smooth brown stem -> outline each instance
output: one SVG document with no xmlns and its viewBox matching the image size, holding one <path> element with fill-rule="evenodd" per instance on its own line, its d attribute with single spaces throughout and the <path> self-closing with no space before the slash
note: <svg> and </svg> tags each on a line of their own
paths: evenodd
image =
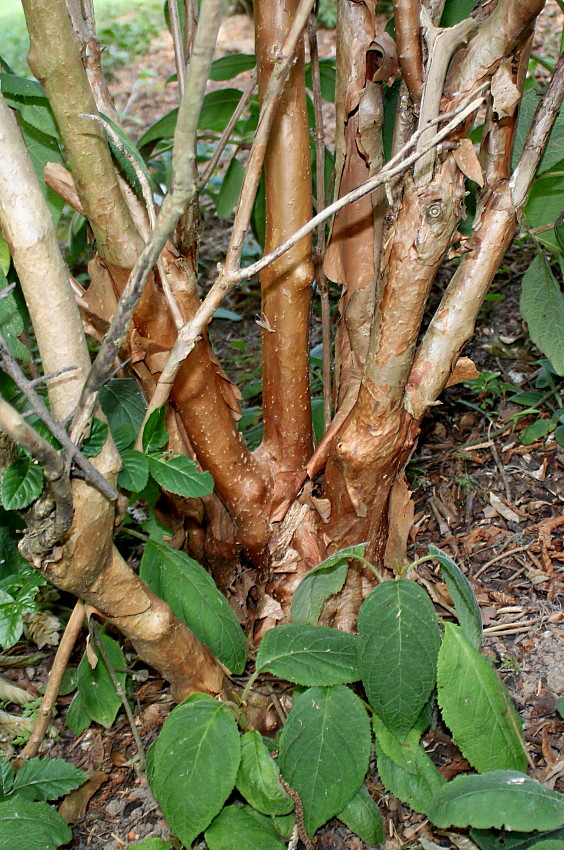
<svg viewBox="0 0 564 850">
<path fill-rule="evenodd" d="M 282 475 L 278 488 L 284 492 L 286 480 L 301 472 L 312 450 L 312 425 L 309 386 L 308 325 L 311 284 L 313 277 L 310 239 L 306 238 L 295 244 L 279 261 L 271 264 L 261 273 L 262 315 L 265 328 L 262 335 L 264 437 L 260 452 Z M 266 194 L 266 225 L 265 252 L 308 221 L 311 215 L 311 184 L 309 138 L 304 81 L 304 49 L 302 40 L 296 48 L 296 58 L 278 106 L 267 145 L 264 166 Z M 297 0 L 291 0 L 282 7 L 278 0 L 260 0 L 255 7 L 256 42 L 259 95 L 263 101 L 274 65 L 273 61 L 297 10 Z"/>
<path fill-rule="evenodd" d="M 84 620 L 85 610 L 82 603 L 78 600 L 71 614 L 56 652 L 44 694 L 42 698 L 35 726 L 30 737 L 18 758 L 19 766 L 28 760 L 36 756 L 53 714 L 61 683 L 64 674 Z"/>
<path fill-rule="evenodd" d="M 31 43 L 28 60 L 30 67 L 43 86 L 55 116 L 69 164 L 74 177 L 83 208 L 94 233 L 101 256 L 118 266 L 130 269 L 143 245 L 136 229 L 119 187 L 109 148 L 102 130 L 80 116 L 84 114 L 96 114 L 96 107 L 82 60 L 79 47 L 64 0 L 52 0 L 48 3 L 38 0 L 22 0 Z"/>
<path fill-rule="evenodd" d="M 419 32 L 420 28 L 419 14 L 420 6 L 420 0 L 394 0 L 394 20 L 398 55 L 402 72 L 402 76 L 414 103 L 418 104 L 421 97 L 423 82 L 423 69 L 421 44 Z"/>
</svg>

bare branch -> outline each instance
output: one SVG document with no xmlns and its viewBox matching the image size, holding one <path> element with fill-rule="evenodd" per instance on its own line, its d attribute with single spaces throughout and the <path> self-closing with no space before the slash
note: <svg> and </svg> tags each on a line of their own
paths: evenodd
<svg viewBox="0 0 564 850">
<path fill-rule="evenodd" d="M 184 47 L 179 15 L 178 0 L 168 0 L 168 7 L 170 16 L 171 28 L 173 38 L 174 50 L 178 84 L 181 98 L 184 92 L 186 79 L 186 62 L 184 52 Z"/>
<path fill-rule="evenodd" d="M 420 0 L 394 0 L 394 20 L 398 55 L 402 71 L 402 75 L 412 99 L 415 104 L 419 103 L 421 97 L 423 82 L 423 71 L 419 15 Z"/>
</svg>

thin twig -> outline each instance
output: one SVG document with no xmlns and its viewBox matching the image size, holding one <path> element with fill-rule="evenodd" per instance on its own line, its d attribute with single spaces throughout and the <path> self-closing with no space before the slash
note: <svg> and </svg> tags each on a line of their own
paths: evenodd
<svg viewBox="0 0 564 850">
<path fill-rule="evenodd" d="M 247 106 L 255 90 L 257 78 L 256 69 L 254 69 L 244 90 L 242 96 L 211 157 L 197 183 L 197 187 L 199 191 L 205 186 L 216 167 L 231 136 L 233 129 Z"/>
<path fill-rule="evenodd" d="M 145 770 L 145 752 L 126 694 L 122 685 L 110 660 L 103 644 L 100 638 L 100 627 L 92 618 L 90 621 L 90 632 L 96 644 L 96 646 L 105 664 L 113 684 L 124 708 L 138 752 L 138 756 L 136 768 L 138 773 L 143 773 Z"/>
<path fill-rule="evenodd" d="M 78 600 L 72 612 L 63 634 L 55 655 L 46 687 L 41 703 L 33 732 L 19 756 L 16 763 L 19 767 L 26 761 L 36 756 L 51 719 L 63 676 L 84 620 L 84 605 Z"/>
<path fill-rule="evenodd" d="M 80 469 L 83 471 L 85 478 L 111 501 L 117 500 L 118 495 L 117 490 L 100 473 L 81 452 L 71 439 L 62 425 L 56 421 L 28 380 L 11 354 L 3 336 L 0 331 L 0 361 L 1 367 L 13 380 L 29 402 L 33 411 L 44 423 Z"/>
<path fill-rule="evenodd" d="M 313 850 L 313 845 L 305 828 L 303 806 L 299 795 L 280 775 L 279 781 L 286 792 L 294 802 L 296 823 L 299 838 L 307 849 L 305 850 Z"/>
<path fill-rule="evenodd" d="M 184 51 L 184 47 L 178 7 L 178 0 L 168 0 L 168 4 L 174 48 L 175 59 L 175 63 L 177 71 L 177 79 L 181 98 L 184 92 L 186 76 L 186 65 Z"/>
<path fill-rule="evenodd" d="M 328 282 L 324 271 L 323 264 L 326 247 L 325 242 L 325 223 L 319 223 L 316 234 L 316 245 L 314 255 L 314 263 L 316 279 L 320 294 L 322 325 L 322 346 L 323 356 L 322 365 L 324 412 L 324 431 L 329 428 L 332 416 L 331 342 L 330 307 Z M 316 176 L 316 212 L 321 212 L 325 206 L 325 181 L 324 177 L 325 151 L 325 136 L 321 98 L 321 85 L 317 36 L 317 15 L 312 13 L 308 20 L 308 36 L 311 65 L 315 122 Z"/>
</svg>

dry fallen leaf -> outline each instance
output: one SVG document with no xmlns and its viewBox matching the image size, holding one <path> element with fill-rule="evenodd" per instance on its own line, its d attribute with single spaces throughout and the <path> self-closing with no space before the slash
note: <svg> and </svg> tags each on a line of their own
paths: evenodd
<svg viewBox="0 0 564 850">
<path fill-rule="evenodd" d="M 83 785 L 67 794 L 59 808 L 59 813 L 63 818 L 67 824 L 75 823 L 84 816 L 89 802 L 92 797 L 104 782 L 109 778 L 109 774 L 102 772 L 94 772 L 86 781 Z"/>
</svg>

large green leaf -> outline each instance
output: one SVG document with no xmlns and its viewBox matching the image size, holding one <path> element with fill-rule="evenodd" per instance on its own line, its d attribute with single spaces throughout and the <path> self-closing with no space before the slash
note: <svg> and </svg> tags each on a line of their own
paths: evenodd
<svg viewBox="0 0 564 850">
<path fill-rule="evenodd" d="M 248 54 L 239 53 L 235 54 L 229 54 L 214 60 L 210 68 L 209 79 L 215 81 L 224 81 L 232 78 L 243 72 L 254 68 L 256 64 L 256 58 L 254 54 Z"/>
<path fill-rule="evenodd" d="M 100 404 L 108 420 L 111 432 L 118 451 L 129 448 L 135 441 L 143 423 L 146 407 L 146 403 L 134 379 L 113 379 L 104 386 L 100 393 Z"/>
<path fill-rule="evenodd" d="M 532 262 L 523 278 L 520 305 L 521 312 L 528 326 L 530 336 L 533 341 L 549 359 L 557 374 L 564 375 L 564 296 L 544 254 L 539 253 Z"/>
<path fill-rule="evenodd" d="M 475 6 L 475 0 L 446 0 L 443 13 L 441 20 L 441 27 L 449 27 L 454 25 L 467 18 Z"/>
<path fill-rule="evenodd" d="M 421 746 L 417 747 L 414 761 L 409 765 L 415 768 L 415 772 L 406 770 L 386 755 L 377 739 L 375 743 L 375 748 L 377 759 L 377 770 L 382 782 L 387 790 L 418 812 L 426 814 L 431 806 L 438 791 L 442 788 L 446 781 Z"/>
<path fill-rule="evenodd" d="M 189 498 L 198 498 L 205 495 L 209 495 L 213 490 L 214 485 L 212 475 L 208 472 L 199 472 L 194 461 L 180 454 L 173 454 L 168 460 L 163 456 L 148 455 L 149 471 L 158 484 L 171 493 Z"/>
<path fill-rule="evenodd" d="M 89 715 L 91 719 L 107 728 L 111 727 L 121 706 L 121 699 L 117 693 L 108 669 L 98 650 L 96 650 L 98 661 L 95 667 L 91 667 L 86 652 L 82 657 L 77 670 L 77 683 L 83 709 Z M 127 664 L 119 643 L 106 634 L 101 633 L 99 637 L 117 678 L 125 688 Z"/>
<path fill-rule="evenodd" d="M 0 798 L 7 796 L 10 792 L 12 788 L 15 776 L 15 770 L 11 763 L 2 756 L 0 756 Z"/>
<path fill-rule="evenodd" d="M 336 71 L 336 63 L 334 58 L 324 58 L 319 61 L 319 69 L 321 94 L 324 99 L 330 102 L 334 103 L 335 99 Z M 305 82 L 307 87 L 313 91 L 313 85 L 311 67 L 311 63 L 306 63 L 305 70 Z"/>
<path fill-rule="evenodd" d="M 482 639 L 482 620 L 480 610 L 475 596 L 469 581 L 454 561 L 440 549 L 432 544 L 429 547 L 429 553 L 439 561 L 448 590 L 454 605 L 459 622 L 468 640 L 475 649 L 479 650 Z"/>
<path fill-rule="evenodd" d="M 564 847 L 564 827 L 553 830 L 540 832 L 513 832 L 472 829 L 470 835 L 473 841 L 483 850 L 530 850 L 538 845 L 539 849 L 549 850 L 545 842 L 559 841 L 562 846 L 560 850 Z"/>
<path fill-rule="evenodd" d="M 256 660 L 256 671 L 267 670 L 275 675 L 301 685 L 332 685 L 352 682 L 359 679 L 358 662 L 358 654 L 359 640 L 357 636 L 344 633 L 337 629 L 297 624 L 287 624 L 276 627 L 267 632 L 261 643 Z"/>
<path fill-rule="evenodd" d="M 93 418 L 90 435 L 82 447 L 83 454 L 87 457 L 95 457 L 102 451 L 107 439 L 109 428 L 107 423 L 97 418 Z"/>
<path fill-rule="evenodd" d="M 142 442 L 144 452 L 152 452 L 157 451 L 163 447 L 168 441 L 168 434 L 166 428 L 166 406 L 162 406 L 152 411 L 143 429 Z"/>
<path fill-rule="evenodd" d="M 244 670 L 246 659 L 246 639 L 236 616 L 226 599 L 216 586 L 212 578 L 197 562 L 165 543 L 149 540 L 145 547 L 140 570 L 141 577 L 155 593 L 167 602 L 178 617 L 185 622 L 201 641 L 205 643 L 222 663 L 233 673 L 239 674 Z"/>
<path fill-rule="evenodd" d="M 348 569 L 348 560 L 364 556 L 367 543 L 345 548 L 326 559 L 310 571 L 301 582 L 294 593 L 291 605 L 291 617 L 293 622 L 315 625 L 318 620 L 325 601 L 328 597 L 340 591 L 345 581 Z"/>
<path fill-rule="evenodd" d="M 9 295 L 4 295 L 0 301 L 0 328 L 5 341 L 8 348 L 13 357 L 22 361 L 28 363 L 30 359 L 30 355 L 28 350 L 18 338 L 25 331 L 22 313 L 14 292 L 12 291 Z M 0 268 L 0 295 L 9 285 L 5 275 L 5 271 L 2 265 Z M 10 256 L 8 251 L 8 267 L 10 262 Z"/>
<path fill-rule="evenodd" d="M 237 205 L 242 185 L 245 172 L 245 168 L 238 159 L 235 152 L 231 160 L 223 178 L 216 202 L 216 213 L 219 219 L 224 219 L 229 217 Z M 218 318 L 216 311 L 213 317 Z"/>
<path fill-rule="evenodd" d="M 287 845 L 275 831 L 273 827 L 264 819 L 259 820 L 255 818 L 247 807 L 242 808 L 232 805 L 224 808 L 205 832 L 206 843 L 209 850 L 285 850 Z"/>
<path fill-rule="evenodd" d="M 2 477 L 1 486 L 1 496 L 3 505 L 6 510 L 20 510 L 30 505 L 42 492 L 44 480 L 42 469 L 33 459 L 28 457 L 14 462 L 8 466 Z"/>
<path fill-rule="evenodd" d="M 473 826 L 479 828 L 492 828 L 525 831 L 555 829 L 564 825 L 564 795 L 549 789 L 525 774 L 509 770 L 495 770 L 477 775 L 459 776 L 447 784 L 437 795 L 434 803 L 427 814 L 432 823 L 441 828 Z"/>
<path fill-rule="evenodd" d="M 554 225 L 564 208 L 564 176 L 560 176 L 547 172 L 535 180 L 530 191 L 525 209 L 525 219 L 531 228 L 539 228 L 548 225 Z M 560 251 L 554 228 L 537 233 L 535 238 L 557 255 Z"/>
<path fill-rule="evenodd" d="M 54 850 L 72 839 L 72 832 L 59 814 L 44 802 L 30 802 L 19 797 L 15 797 L 0 802 L 0 850 L 32 850 Z"/>
<path fill-rule="evenodd" d="M 178 115 L 178 108 L 176 107 L 157 121 L 138 139 L 137 146 L 139 151 L 148 146 L 154 146 L 154 144 L 162 139 L 168 139 L 173 137 L 175 132 Z"/>
<path fill-rule="evenodd" d="M 446 622 L 444 639 L 439 654 L 438 677 L 438 701 L 445 721 L 464 756 L 476 770 L 483 771 L 498 769 L 526 770 L 527 760 L 523 746 L 519 719 L 504 683 L 500 680 L 488 661 L 471 646 L 458 626 Z"/>
<path fill-rule="evenodd" d="M 375 589 L 360 607 L 358 629 L 363 641 L 359 664 L 366 693 L 376 712 L 391 730 L 401 736 L 413 726 L 435 685 L 437 660 L 440 640 L 437 618 L 432 604 L 426 592 L 413 580 L 385 581 Z"/>
<path fill-rule="evenodd" d="M 232 88 L 224 88 L 222 89 L 208 92 L 204 97 L 200 114 L 198 125 L 198 130 L 208 130 L 221 133 L 225 130 L 241 98 L 242 94 L 240 90 Z"/>
<path fill-rule="evenodd" d="M 305 827 L 310 835 L 331 817 L 340 813 L 359 788 L 367 772 L 370 750 L 370 726 L 367 714 L 360 700 L 351 690 L 342 685 L 331 688 L 310 688 L 297 698 L 281 733 L 279 759 L 281 771 L 286 781 L 299 795 L 303 806 Z"/>
<path fill-rule="evenodd" d="M 254 730 L 241 735 L 241 759 L 236 784 L 239 791 L 254 808 L 267 815 L 279 815 L 288 814 L 293 808 L 293 802 L 279 782 L 279 772 L 258 731 Z"/>
<path fill-rule="evenodd" d="M 519 109 L 517 126 L 512 158 L 512 167 L 515 168 L 521 156 L 526 138 L 532 123 L 535 111 L 541 99 L 542 92 L 537 88 L 528 90 L 522 97 Z M 564 116 L 560 110 L 552 129 L 545 151 L 541 159 L 537 170 L 539 174 L 550 170 L 564 159 Z"/>
<path fill-rule="evenodd" d="M 223 805 L 234 787 L 240 759 L 239 733 L 235 721 L 227 708 L 208 695 L 195 694 L 175 708 L 166 720 L 155 746 L 151 788 L 173 833 L 189 847 L 198 834 L 208 827 Z"/>
<path fill-rule="evenodd" d="M 385 755 L 404 770 L 413 775 L 417 775 L 418 771 L 417 762 L 417 755 L 419 748 L 419 740 L 421 736 L 420 730 L 415 727 L 410 730 L 404 738 L 400 739 L 394 735 L 377 715 L 373 715 L 372 722 L 376 738 Z"/>
<path fill-rule="evenodd" d="M 24 763 L 16 775 L 12 791 L 27 800 L 54 800 L 83 784 L 89 778 L 87 774 L 61 759 L 46 759 L 34 758 Z"/>
<path fill-rule="evenodd" d="M 29 154 L 44 194 L 48 206 L 55 225 L 57 224 L 65 201 L 49 187 L 44 183 L 44 166 L 49 162 L 64 164 L 57 141 L 53 136 L 44 133 L 20 117 L 19 125 Z"/>
<path fill-rule="evenodd" d="M 119 474 L 118 482 L 120 486 L 132 492 L 137 493 L 144 489 L 147 483 L 149 475 L 149 464 L 147 456 L 138 451 L 131 449 L 127 449 L 121 451 L 122 468 Z"/>
<path fill-rule="evenodd" d="M 365 785 L 361 785 L 359 789 L 342 811 L 338 814 L 338 818 L 342 821 L 367 844 L 373 847 L 378 847 L 384 843 L 386 836 L 381 814 L 377 805 Z"/>
</svg>

